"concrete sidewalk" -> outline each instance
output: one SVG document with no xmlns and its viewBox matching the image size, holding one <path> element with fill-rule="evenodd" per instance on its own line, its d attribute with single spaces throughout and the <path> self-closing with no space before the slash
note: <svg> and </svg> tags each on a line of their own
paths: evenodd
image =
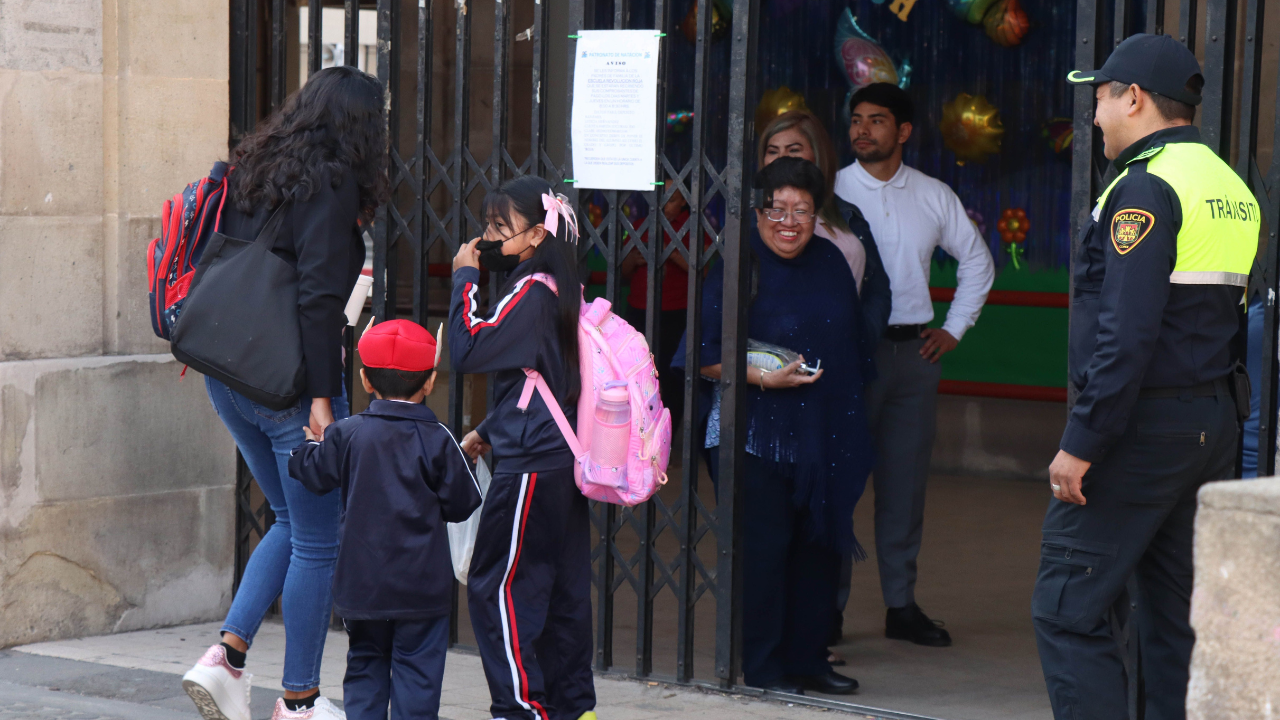
<svg viewBox="0 0 1280 720">
<path fill-rule="evenodd" d="M 67 718 L 161 718 L 198 717 L 181 692 L 178 679 L 217 637 L 218 622 L 171 628 L 35 644 L 13 648 L 0 659 L 0 706 L 14 702 L 77 710 Z M 655 720 L 696 716 L 701 720 L 813 720 L 837 717 L 890 719 L 913 717 L 887 712 L 852 713 L 797 705 L 780 700 L 714 693 L 686 687 L 597 676 L 598 714 L 602 720 Z M 456 650 L 448 655 L 440 716 L 449 720 L 489 720 L 489 694 L 478 656 Z M 254 675 L 252 709 L 255 720 L 268 719 L 280 688 L 284 642 L 283 626 L 276 621 L 263 624 L 249 657 L 248 669 Z M 99 696 L 109 705 L 90 715 L 90 706 L 77 707 L 75 699 L 52 702 L 67 693 L 52 693 L 40 678 L 59 677 L 81 678 L 80 685 L 119 686 L 120 680 L 110 681 L 111 669 L 132 671 L 130 683 L 143 689 L 134 701 L 139 710 L 132 715 L 120 709 L 121 697 L 78 688 L 74 681 L 58 683 L 72 692 Z M 341 701 L 347 642 L 343 632 L 330 632 L 321 669 L 321 693 L 336 701 Z M 19 717 L 60 718 L 65 715 L 50 714 L 10 715 L 0 710 L 0 720 Z M 94 677 L 94 669 L 107 676 L 87 682 L 84 677 Z"/>
</svg>

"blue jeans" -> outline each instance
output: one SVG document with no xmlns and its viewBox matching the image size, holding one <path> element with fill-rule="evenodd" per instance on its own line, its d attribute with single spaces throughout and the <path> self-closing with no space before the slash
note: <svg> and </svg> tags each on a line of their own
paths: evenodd
<svg viewBox="0 0 1280 720">
<path fill-rule="evenodd" d="M 282 595 L 286 642 L 282 685 L 286 690 L 300 692 L 317 688 L 324 644 L 331 616 L 333 574 L 337 556 L 340 507 L 339 492 L 316 496 L 287 474 L 290 451 L 304 441 L 303 427 L 309 422 L 311 398 L 304 397 L 296 406 L 276 412 L 251 401 L 215 379 L 206 377 L 206 388 L 213 406 L 234 440 L 277 519 L 252 553 L 222 629 L 243 639 L 250 646 L 269 607 Z M 334 419 L 347 417 L 350 410 L 345 396 L 332 398 Z"/>
</svg>

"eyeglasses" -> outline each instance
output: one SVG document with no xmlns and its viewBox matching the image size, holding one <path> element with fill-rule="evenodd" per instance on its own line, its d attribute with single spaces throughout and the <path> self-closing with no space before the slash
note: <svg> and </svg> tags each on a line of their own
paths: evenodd
<svg viewBox="0 0 1280 720">
<path fill-rule="evenodd" d="M 789 215 L 797 224 L 807 224 L 815 220 L 815 215 L 809 211 L 801 210 L 788 211 L 784 209 L 776 208 L 769 208 L 763 210 L 765 217 L 772 222 L 783 222 Z"/>
</svg>

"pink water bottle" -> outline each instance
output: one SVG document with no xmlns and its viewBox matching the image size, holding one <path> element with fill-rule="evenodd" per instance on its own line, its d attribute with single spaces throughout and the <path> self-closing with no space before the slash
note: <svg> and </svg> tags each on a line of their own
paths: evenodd
<svg viewBox="0 0 1280 720">
<path fill-rule="evenodd" d="M 595 408 L 595 425 L 592 433 L 590 456 L 592 463 L 603 468 L 617 468 L 619 473 L 625 473 L 630 432 L 631 412 L 626 381 L 613 381 L 606 384 L 600 395 Z"/>
</svg>

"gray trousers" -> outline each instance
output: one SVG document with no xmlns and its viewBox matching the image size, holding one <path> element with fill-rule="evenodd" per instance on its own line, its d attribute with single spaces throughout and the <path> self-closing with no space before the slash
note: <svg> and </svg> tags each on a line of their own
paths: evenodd
<svg viewBox="0 0 1280 720">
<path fill-rule="evenodd" d="M 914 339 L 900 342 L 881 340 L 876 353 L 877 378 L 867 388 L 867 411 L 876 443 L 877 459 L 873 476 L 875 500 L 875 542 L 883 597 L 886 607 L 902 607 L 913 603 L 917 571 L 916 562 L 922 539 L 925 492 L 936 425 L 937 392 L 942 365 L 928 362 L 918 354 L 925 341 Z M 843 558 L 837 601 L 838 610 L 843 611 L 849 596 L 852 573 L 852 556 Z"/>
</svg>

